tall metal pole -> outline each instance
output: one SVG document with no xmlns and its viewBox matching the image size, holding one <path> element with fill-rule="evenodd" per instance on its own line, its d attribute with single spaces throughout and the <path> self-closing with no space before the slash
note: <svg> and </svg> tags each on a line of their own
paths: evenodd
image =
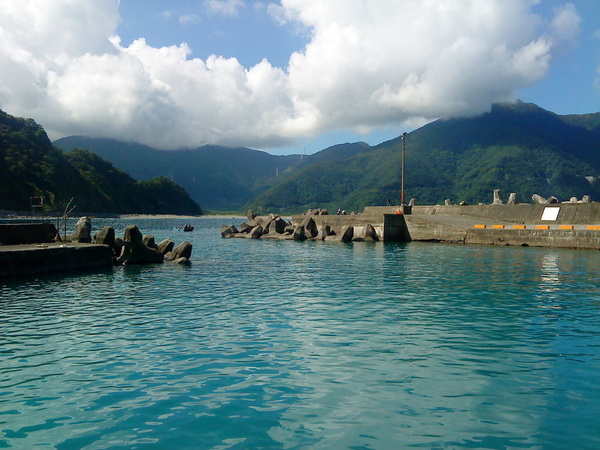
<svg viewBox="0 0 600 450">
<path fill-rule="evenodd" d="M 402 136 L 402 143 L 401 176 L 401 204 L 402 208 L 404 207 L 405 203 L 405 146 L 407 133 L 405 131 Z"/>
</svg>

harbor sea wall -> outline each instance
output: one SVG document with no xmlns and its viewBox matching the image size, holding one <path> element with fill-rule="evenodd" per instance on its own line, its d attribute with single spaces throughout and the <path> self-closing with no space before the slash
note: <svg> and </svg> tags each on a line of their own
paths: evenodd
<svg viewBox="0 0 600 450">
<path fill-rule="evenodd" d="M 390 213 L 384 213 L 349 215 L 315 215 L 311 216 L 319 229 L 328 226 L 338 235 L 342 233 L 343 227 L 350 226 L 354 227 L 354 235 L 361 235 L 365 233 L 366 228 L 370 225 L 375 229 L 379 241 L 406 241 L 410 240 L 403 215 L 398 215 L 393 211 Z M 291 223 L 295 226 L 299 225 L 306 219 L 306 215 L 293 215 Z"/>
<path fill-rule="evenodd" d="M 412 241 L 429 241 L 452 242 L 471 244 L 530 246 L 600 249 L 600 202 L 584 203 L 516 204 L 480 205 L 439 205 L 413 206 L 403 216 L 406 222 L 407 232 Z M 398 207 L 366 207 L 365 214 L 383 214 L 398 210 Z"/>
<path fill-rule="evenodd" d="M 521 224 L 549 224 L 549 220 L 542 220 L 543 215 L 547 208 L 559 208 L 557 218 L 551 222 L 555 224 L 595 224 L 600 223 L 600 203 L 592 202 L 588 203 L 564 203 L 542 204 L 518 204 L 512 205 L 508 204 L 490 205 L 434 205 L 414 206 L 410 207 L 410 214 L 406 215 L 414 217 L 441 215 L 472 218 L 480 218 L 488 221 Z M 398 211 L 398 207 L 391 207 L 378 206 L 374 207 L 365 207 L 364 214 L 392 214 Z"/>
<path fill-rule="evenodd" d="M 292 231 L 314 221 L 311 238 L 328 240 L 343 236 L 344 241 L 365 240 L 361 237 L 375 230 L 375 240 L 387 242 L 426 241 L 472 244 L 559 247 L 589 249 L 600 249 L 600 202 L 578 203 L 463 205 L 435 205 L 398 207 L 394 206 L 365 207 L 363 214 L 337 215 L 324 214 L 321 210 L 310 210 L 305 214 L 292 216 L 289 231 L 278 233 L 265 232 L 262 238 L 295 239 Z M 248 231 L 252 227 L 244 222 L 242 232 L 226 226 L 222 232 L 223 237 L 260 237 Z M 269 219 L 249 215 L 249 220 L 258 228 L 261 223 L 270 230 Z M 321 234 L 326 228 L 327 234 Z"/>
</svg>

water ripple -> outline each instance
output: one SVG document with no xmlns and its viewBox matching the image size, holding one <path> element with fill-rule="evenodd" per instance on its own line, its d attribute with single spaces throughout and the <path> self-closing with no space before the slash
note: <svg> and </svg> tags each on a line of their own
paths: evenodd
<svg viewBox="0 0 600 450">
<path fill-rule="evenodd" d="M 195 248 L 191 267 L 169 265 L 113 268 L 105 271 L 63 276 L 51 275 L 0 284 L 0 319 L 3 331 L 0 346 L 0 447 L 31 448 L 37 446 L 63 449 L 144 448 L 376 448 L 418 447 L 523 448 L 592 448 L 600 445 L 596 419 L 600 404 L 600 387 L 596 381 L 600 362 L 600 293 L 598 252 L 424 244 L 343 244 L 226 240 L 218 238 L 218 222 L 199 218 L 191 238 Z M 172 235 L 173 222 L 153 220 L 138 225 L 161 240 Z"/>
</svg>

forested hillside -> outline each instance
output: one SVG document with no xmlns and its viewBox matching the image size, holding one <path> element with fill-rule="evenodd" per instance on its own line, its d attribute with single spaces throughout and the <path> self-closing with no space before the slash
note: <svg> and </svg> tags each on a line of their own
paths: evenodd
<svg viewBox="0 0 600 450">
<path fill-rule="evenodd" d="M 273 185 L 277 175 L 301 160 L 301 156 L 276 156 L 260 151 L 243 148 L 230 148 L 215 146 L 205 146 L 194 149 L 185 149 L 169 151 L 162 151 L 144 145 L 119 141 L 111 139 L 102 139 L 79 136 L 72 136 L 55 141 L 54 145 L 66 151 L 79 147 L 88 149 L 106 159 L 138 180 L 146 180 L 159 176 L 164 176 L 181 185 L 198 202 L 206 209 L 219 210 L 238 210 L 249 200 Z"/>
<path fill-rule="evenodd" d="M 532 104 L 518 102 L 513 104 L 494 105 L 490 112 L 476 117 L 436 121 L 408 134 L 406 141 L 406 200 L 415 197 L 418 204 L 440 204 L 447 198 L 455 203 L 465 201 L 471 204 L 492 202 L 492 191 L 499 188 L 505 196 L 514 191 L 519 202 L 530 202 L 533 194 L 549 197 L 553 195 L 563 201 L 589 194 L 596 201 L 600 200 L 600 113 L 560 116 Z M 373 147 L 363 143 L 337 145 L 312 155 L 277 156 L 245 148 L 236 149 L 210 146 L 172 151 L 162 151 L 139 145 L 103 139 L 72 137 L 54 143 L 66 150 L 76 147 L 88 148 L 140 179 L 163 175 L 181 184 L 194 199 L 214 210 L 243 212 L 250 207 L 262 212 L 297 213 L 312 208 L 344 209 L 348 211 L 361 211 L 366 205 L 384 205 L 389 197 L 394 205 L 400 203 L 401 158 L 402 138 L 397 138 Z"/>
<path fill-rule="evenodd" d="M 62 210 L 72 197 L 78 212 L 106 213 L 185 214 L 202 214 L 199 205 L 189 197 L 182 188 L 164 177 L 139 183 L 127 174 L 88 150 L 76 149 L 66 154 L 53 146 L 41 126 L 33 120 L 14 117 L 0 110 L 0 205 L 0 210 L 29 211 L 31 197 L 43 197 L 47 210 Z"/>
<path fill-rule="evenodd" d="M 514 191 L 519 202 L 531 202 L 531 196 L 536 193 L 544 197 L 555 196 L 563 201 L 589 194 L 593 200 L 600 200 L 600 137 L 598 124 L 599 114 L 562 117 L 531 104 L 518 103 L 508 105 L 495 105 L 490 112 L 474 118 L 464 118 L 433 122 L 409 134 L 406 141 L 406 200 L 415 197 L 418 204 L 440 204 L 447 198 L 456 203 L 463 201 L 473 204 L 491 202 L 493 189 L 500 189 L 505 196 Z M 402 138 L 397 138 L 342 161 L 330 162 L 308 167 L 249 202 L 246 206 L 269 211 L 300 211 L 315 207 L 340 208 L 359 211 L 366 205 L 383 205 L 388 197 L 397 205 L 400 200 L 401 160 Z"/>
</svg>

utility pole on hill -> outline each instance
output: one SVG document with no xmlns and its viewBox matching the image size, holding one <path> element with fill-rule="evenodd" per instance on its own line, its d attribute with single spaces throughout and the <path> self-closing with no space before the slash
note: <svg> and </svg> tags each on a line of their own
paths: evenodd
<svg viewBox="0 0 600 450">
<path fill-rule="evenodd" d="M 403 213 L 405 202 L 405 150 L 406 138 L 407 134 L 405 131 L 402 136 L 402 146 L 401 169 L 401 207 Z"/>
</svg>

